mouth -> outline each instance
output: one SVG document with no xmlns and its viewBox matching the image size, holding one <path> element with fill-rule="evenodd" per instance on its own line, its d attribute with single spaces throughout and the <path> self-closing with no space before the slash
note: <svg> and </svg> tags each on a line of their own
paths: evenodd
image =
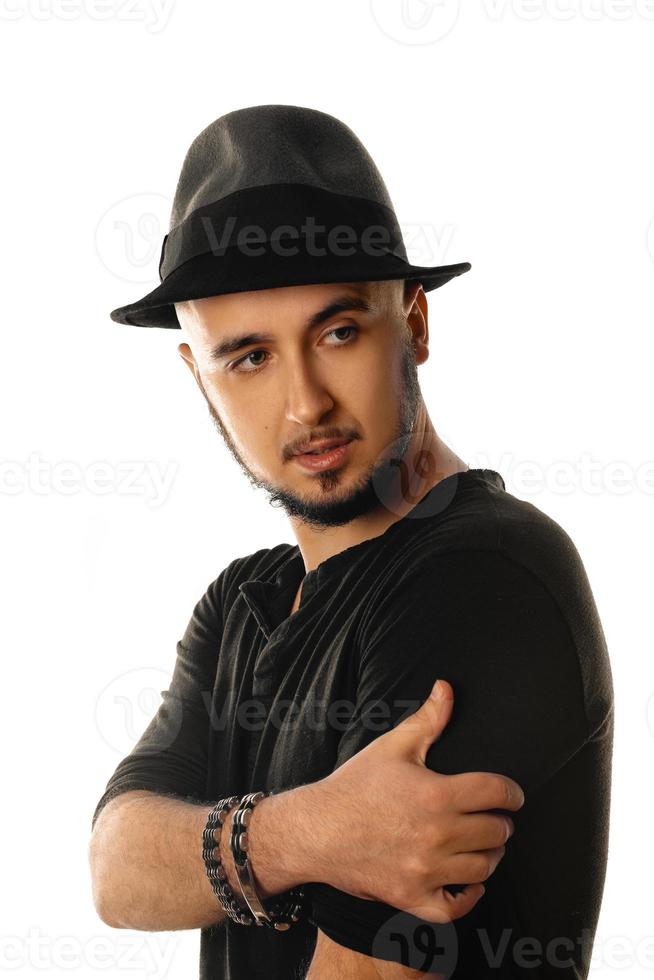
<svg viewBox="0 0 654 980">
<path fill-rule="evenodd" d="M 335 438 L 330 439 L 318 440 L 314 443 L 303 447 L 294 455 L 308 455 L 321 454 L 328 450 L 335 448 L 344 444 L 350 440 Z"/>
<path fill-rule="evenodd" d="M 301 465 L 307 469 L 315 471 L 334 467 L 343 463 L 348 455 L 352 440 L 338 442 L 333 441 L 322 449 L 296 454 L 293 458 Z"/>
</svg>

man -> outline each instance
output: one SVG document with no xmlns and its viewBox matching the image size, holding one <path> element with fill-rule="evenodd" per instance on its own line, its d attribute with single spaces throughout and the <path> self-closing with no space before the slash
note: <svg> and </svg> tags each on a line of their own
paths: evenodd
<svg viewBox="0 0 654 980">
<path fill-rule="evenodd" d="M 436 288 L 470 266 L 414 267 L 407 264 L 382 179 L 352 132 L 330 116 L 300 107 L 259 106 L 222 116 L 195 139 L 184 163 L 161 259 L 162 284 L 146 298 L 111 314 L 119 323 L 183 328 L 187 340 L 178 347 L 226 444 L 250 482 L 286 510 L 296 541 L 235 559 L 212 582 L 192 613 L 162 705 L 134 750 L 119 764 L 95 810 L 92 855 L 95 902 L 110 925 L 151 929 L 201 927 L 201 978 L 451 977 L 586 977 L 601 900 L 607 854 L 613 712 L 611 673 L 601 625 L 581 560 L 566 532 L 538 509 L 512 496 L 496 471 L 471 469 L 438 437 L 421 395 L 416 369 L 430 354 L 426 289 Z M 302 886 L 306 914 L 286 931 L 240 925 L 217 910 L 198 849 L 212 801 L 259 791 L 275 793 L 255 806 L 248 830 L 250 858 L 262 899 Z M 229 882 L 239 895 L 227 820 L 218 838 Z M 329 232 L 347 227 L 350 255 L 341 254 Z M 297 250 L 270 247 L 283 224 Z M 374 224 L 389 236 L 376 252 L 366 234 Z M 438 677 L 445 678 L 445 702 L 429 698 Z M 252 214 L 264 220 L 252 251 Z M 323 218 L 323 231 L 311 239 L 315 213 Z"/>
</svg>

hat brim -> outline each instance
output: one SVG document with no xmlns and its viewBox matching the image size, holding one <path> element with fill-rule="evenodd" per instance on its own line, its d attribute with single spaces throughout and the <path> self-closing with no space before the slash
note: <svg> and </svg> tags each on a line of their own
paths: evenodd
<svg viewBox="0 0 654 980">
<path fill-rule="evenodd" d="M 227 249 L 222 256 L 205 253 L 188 260 L 170 273 L 159 286 L 138 301 L 112 310 L 110 316 L 114 322 L 134 326 L 181 329 L 173 303 L 219 295 L 298 285 L 350 282 L 402 280 L 420 281 L 425 291 L 429 291 L 470 270 L 471 264 L 467 262 L 438 266 L 414 266 L 388 250 L 384 256 L 374 258 L 368 255 L 330 256 L 327 264 L 324 257 L 304 254 L 291 260 L 285 255 L 267 253 L 260 256 L 244 255 L 242 250 Z"/>
</svg>

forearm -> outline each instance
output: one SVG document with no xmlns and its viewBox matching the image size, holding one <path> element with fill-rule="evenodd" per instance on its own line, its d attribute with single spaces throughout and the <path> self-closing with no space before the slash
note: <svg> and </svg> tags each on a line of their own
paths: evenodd
<svg viewBox="0 0 654 980">
<path fill-rule="evenodd" d="M 89 853 L 96 908 L 104 921 L 113 927 L 157 931 L 210 927 L 222 921 L 225 915 L 208 879 L 202 855 L 202 833 L 213 804 L 199 804 L 139 791 L 116 798 L 121 802 L 114 808 L 111 802 L 99 817 L 92 836 Z M 249 828 L 249 857 L 259 894 L 263 899 L 283 892 L 305 881 L 320 880 L 313 876 L 321 871 L 311 855 L 317 853 L 311 786 L 305 786 L 266 798 L 254 808 Z M 243 908 L 229 845 L 229 820 L 225 820 L 221 838 L 221 857 L 235 896 Z"/>
<path fill-rule="evenodd" d="M 211 807 L 149 793 L 135 791 L 122 794 L 110 802 L 99 816 L 91 839 L 89 853 L 95 906 L 101 918 L 113 927 L 155 931 L 207 927 L 220 921 L 224 913 L 207 877 L 202 856 L 202 831 Z"/>
</svg>

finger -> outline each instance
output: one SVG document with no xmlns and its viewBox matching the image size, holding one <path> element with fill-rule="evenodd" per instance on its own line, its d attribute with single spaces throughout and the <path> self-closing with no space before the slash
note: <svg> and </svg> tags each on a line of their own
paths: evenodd
<svg viewBox="0 0 654 980">
<path fill-rule="evenodd" d="M 452 855 L 446 862 L 440 874 L 440 879 L 445 878 L 444 885 L 463 883 L 467 884 L 480 883 L 491 877 L 505 854 L 506 846 L 501 846 L 484 850 L 474 851 Z"/>
<path fill-rule="evenodd" d="M 514 832 L 514 824 L 510 816 L 501 814 L 483 812 L 479 813 L 463 814 L 456 817 L 452 824 L 453 828 L 448 844 L 453 853 L 479 851 L 497 847 L 504 845 Z"/>
<path fill-rule="evenodd" d="M 498 809 L 520 810 L 525 800 L 524 793 L 518 783 L 503 774 L 482 772 L 463 772 L 440 778 L 447 778 L 454 805 L 462 812 L 474 812 Z"/>
<path fill-rule="evenodd" d="M 485 892 L 485 886 L 480 883 L 466 885 L 463 891 L 452 894 L 448 892 L 442 887 L 435 890 L 432 896 L 418 906 L 412 906 L 402 910 L 426 921 L 443 924 L 463 917 L 469 913 Z"/>
</svg>

